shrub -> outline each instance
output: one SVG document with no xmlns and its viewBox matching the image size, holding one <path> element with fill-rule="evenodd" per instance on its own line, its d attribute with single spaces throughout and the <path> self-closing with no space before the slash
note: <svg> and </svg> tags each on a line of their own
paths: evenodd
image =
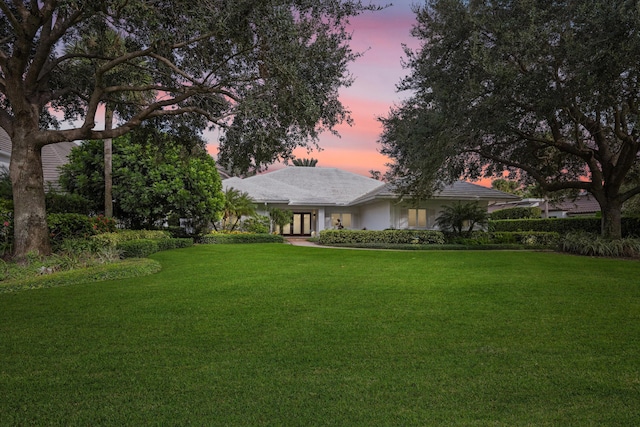
<svg viewBox="0 0 640 427">
<path fill-rule="evenodd" d="M 5 254 L 11 252 L 13 240 L 13 205 L 12 201 L 4 199 L 0 199 L 0 256 Z"/>
<path fill-rule="evenodd" d="M 122 241 L 116 244 L 116 248 L 120 251 L 122 258 L 144 258 L 159 251 L 158 241 L 149 239 L 138 239 L 136 240 L 128 240 Z"/>
<path fill-rule="evenodd" d="M 162 230 L 120 230 L 120 231 L 105 233 L 91 237 L 102 244 L 114 246 L 121 242 L 140 239 L 149 239 L 153 240 L 166 239 L 171 239 L 171 235 L 170 232 Z"/>
<path fill-rule="evenodd" d="M 283 236 L 270 234 L 234 234 L 212 233 L 198 238 L 198 243 L 205 244 L 219 244 L 264 243 L 283 243 L 284 239 Z"/>
<path fill-rule="evenodd" d="M 564 235 L 571 232 L 585 232 L 599 234 L 601 230 L 601 219 L 593 217 L 574 217 L 568 218 L 532 219 L 489 221 L 489 231 L 536 231 L 555 232 Z M 623 217 L 621 223 L 623 237 L 640 237 L 640 218 L 634 217 Z"/>
<path fill-rule="evenodd" d="M 390 244 L 444 244 L 445 240 L 443 232 L 432 230 L 386 230 L 382 231 L 370 230 L 322 230 L 318 240 L 320 244 L 332 245 L 333 244 L 367 244 L 371 243 Z"/>
<path fill-rule="evenodd" d="M 562 240 L 561 249 L 565 252 L 590 256 L 623 257 L 640 257 L 640 239 L 635 238 L 611 239 L 605 239 L 596 234 L 580 232 L 568 233 Z"/>
<path fill-rule="evenodd" d="M 106 217 L 102 215 L 94 216 L 88 218 L 91 223 L 95 233 L 99 233 L 116 232 L 116 221 L 112 218 Z"/>
<path fill-rule="evenodd" d="M 193 246 L 194 242 L 193 238 L 172 238 L 170 239 L 159 239 L 155 240 L 158 246 L 159 251 L 182 248 Z"/>
<path fill-rule="evenodd" d="M 54 244 L 65 239 L 74 238 L 85 238 L 95 234 L 93 224 L 88 216 L 79 214 L 69 213 L 64 214 L 49 214 L 47 217 L 47 221 L 51 239 Z"/>
<path fill-rule="evenodd" d="M 541 209 L 536 207 L 515 207 L 513 208 L 501 209 L 490 214 L 490 220 L 517 219 L 541 218 Z"/>
<path fill-rule="evenodd" d="M 269 233 L 270 229 L 270 218 L 267 216 L 259 215 L 255 215 L 251 217 L 244 220 L 241 225 L 240 230 L 246 232 L 256 234 L 264 234 Z"/>
<path fill-rule="evenodd" d="M 48 214 L 59 213 L 73 213 L 85 215 L 90 215 L 91 211 L 90 207 L 92 202 L 82 196 L 75 194 L 60 193 L 53 191 L 49 191 L 45 196 L 46 209 Z"/>
</svg>

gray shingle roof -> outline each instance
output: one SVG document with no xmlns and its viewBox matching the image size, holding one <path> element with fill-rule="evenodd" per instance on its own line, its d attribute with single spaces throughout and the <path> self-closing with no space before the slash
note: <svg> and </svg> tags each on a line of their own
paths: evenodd
<svg viewBox="0 0 640 427">
<path fill-rule="evenodd" d="M 291 205 L 354 205 L 381 198 L 393 198 L 397 196 L 389 185 L 373 179 L 335 168 L 307 167 L 289 167 L 244 179 L 232 178 L 223 181 L 223 186 L 227 188 L 232 187 L 240 191 L 246 192 L 258 203 L 287 203 Z M 459 181 L 435 194 L 433 199 L 466 200 L 513 200 L 520 199 L 516 196 L 467 182 Z"/>
</svg>

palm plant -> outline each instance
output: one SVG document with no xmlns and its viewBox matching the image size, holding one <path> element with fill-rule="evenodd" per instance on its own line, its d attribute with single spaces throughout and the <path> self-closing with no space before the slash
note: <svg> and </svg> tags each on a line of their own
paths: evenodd
<svg viewBox="0 0 640 427">
<path fill-rule="evenodd" d="M 315 167 L 317 164 L 318 160 L 313 158 L 307 159 L 309 158 L 304 158 L 302 159 L 293 159 L 292 162 L 294 166 L 309 167 Z"/>
<path fill-rule="evenodd" d="M 448 231 L 454 233 L 455 235 L 470 234 L 476 225 L 485 226 L 488 220 L 488 213 L 486 209 L 480 206 L 478 202 L 469 202 L 465 203 L 458 201 L 450 205 L 443 206 L 441 213 L 436 219 L 436 223 L 442 231 Z M 466 231 L 464 229 L 468 227 Z"/>
<path fill-rule="evenodd" d="M 233 188 L 227 188 L 224 193 L 225 201 L 223 213 L 221 221 L 222 229 L 232 231 L 238 226 L 240 219 L 244 216 L 250 216 L 256 214 L 256 206 L 248 193 L 237 190 Z"/>
</svg>

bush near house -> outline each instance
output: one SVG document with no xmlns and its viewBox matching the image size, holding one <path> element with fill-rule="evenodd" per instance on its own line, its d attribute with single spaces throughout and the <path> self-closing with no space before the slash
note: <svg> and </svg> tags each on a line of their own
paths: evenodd
<svg viewBox="0 0 640 427">
<path fill-rule="evenodd" d="M 390 244 L 445 244 L 445 238 L 442 232 L 434 230 L 386 230 L 382 231 L 370 230 L 324 230 L 320 232 L 318 243 L 327 245 L 336 244 L 367 244 L 371 243 Z"/>
<path fill-rule="evenodd" d="M 52 243 L 56 244 L 65 239 L 74 238 L 86 238 L 100 233 L 116 231 L 116 224 L 113 219 L 102 216 L 94 217 L 90 217 L 85 215 L 73 213 L 56 213 L 47 215 L 47 221 L 49 228 Z"/>
<path fill-rule="evenodd" d="M 579 232 L 600 233 L 601 227 L 601 219 L 593 217 L 580 217 L 576 218 L 561 218 L 509 220 L 489 221 L 489 231 L 500 232 L 506 231 L 510 232 L 521 231 L 534 231 L 555 232 L 563 235 L 572 232 Z M 640 218 L 632 217 L 622 218 L 622 232 L 623 236 L 640 236 Z"/>
<path fill-rule="evenodd" d="M 198 237 L 197 243 L 204 244 L 231 244 L 254 243 L 284 243 L 284 237 L 280 235 L 261 233 L 213 233 Z"/>
<path fill-rule="evenodd" d="M 124 230 L 116 232 L 100 234 L 92 237 L 92 239 L 106 246 L 116 247 L 120 252 L 123 258 L 144 258 L 156 252 L 165 250 L 181 248 L 192 246 L 194 242 L 192 238 L 172 238 L 170 232 L 162 230 Z"/>
</svg>

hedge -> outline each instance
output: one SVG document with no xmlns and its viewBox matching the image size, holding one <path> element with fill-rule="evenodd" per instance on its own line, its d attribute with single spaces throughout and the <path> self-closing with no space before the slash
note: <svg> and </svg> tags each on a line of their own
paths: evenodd
<svg viewBox="0 0 640 427">
<path fill-rule="evenodd" d="M 218 234 L 209 234 L 198 238 L 196 242 L 203 244 L 232 244 L 255 243 L 284 243 L 284 237 L 279 235 L 267 234 L 226 234 L 220 233 Z"/>
<path fill-rule="evenodd" d="M 541 218 L 541 209 L 536 207 L 514 207 L 512 208 L 508 208 L 495 211 L 490 214 L 490 219 L 494 220 L 515 219 Z"/>
<path fill-rule="evenodd" d="M 325 230 L 320 232 L 318 243 L 326 245 L 339 244 L 367 244 L 371 243 L 390 244 L 445 244 L 445 238 L 443 232 L 432 230 L 386 230 L 382 231 L 368 230 Z"/>
<path fill-rule="evenodd" d="M 517 220 L 509 220 L 489 221 L 489 231 L 499 232 L 506 231 L 510 232 L 519 231 L 534 231 L 555 232 L 564 235 L 570 232 L 586 232 L 598 234 L 601 232 L 601 219 L 592 217 L 576 217 L 574 218 L 525 219 Z M 640 218 L 632 217 L 624 217 L 622 220 L 622 233 L 623 237 L 632 236 L 640 236 Z"/>
<path fill-rule="evenodd" d="M 170 232 L 162 230 L 121 230 L 121 231 L 99 234 L 91 238 L 105 245 L 116 246 L 121 242 L 141 239 L 160 240 L 168 240 L 172 238 Z"/>
</svg>

